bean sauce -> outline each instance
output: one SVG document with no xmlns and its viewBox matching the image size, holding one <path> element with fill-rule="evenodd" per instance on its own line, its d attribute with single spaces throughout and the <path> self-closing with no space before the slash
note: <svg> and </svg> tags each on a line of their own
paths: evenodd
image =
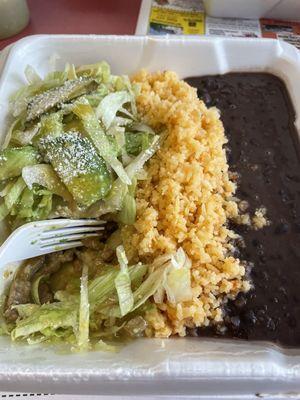
<svg viewBox="0 0 300 400">
<path fill-rule="evenodd" d="M 232 73 L 224 75 L 196 77 L 185 79 L 189 84 L 197 88 L 198 95 L 209 107 L 216 106 L 220 111 L 228 141 L 227 156 L 231 171 L 239 173 L 237 197 L 249 203 L 247 211 L 252 216 L 261 205 L 266 208 L 269 225 L 257 230 L 245 225 L 231 224 L 232 228 L 243 237 L 245 245 L 238 248 L 236 256 L 253 266 L 249 272 L 254 288 L 246 294 L 241 294 L 233 301 L 229 301 L 225 307 L 225 328 L 200 329 L 196 332 L 199 336 L 210 335 L 244 339 L 270 341 L 286 346 L 300 347 L 300 165 L 298 136 L 294 125 L 295 111 L 284 83 L 278 77 L 265 73 Z"/>
</svg>

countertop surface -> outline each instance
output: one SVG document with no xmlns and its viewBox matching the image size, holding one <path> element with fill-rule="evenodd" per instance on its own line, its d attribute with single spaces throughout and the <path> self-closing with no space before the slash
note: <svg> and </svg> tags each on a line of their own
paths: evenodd
<svg viewBox="0 0 300 400">
<path fill-rule="evenodd" d="M 26 28 L 18 34 L 6 39 L 0 40 L 0 50 L 15 41 L 20 39 L 25 36 L 36 34 L 134 34 L 140 6 L 142 0 L 53 0 L 49 1 L 43 0 L 28 0 L 28 4 L 30 9 L 30 21 Z"/>
</svg>

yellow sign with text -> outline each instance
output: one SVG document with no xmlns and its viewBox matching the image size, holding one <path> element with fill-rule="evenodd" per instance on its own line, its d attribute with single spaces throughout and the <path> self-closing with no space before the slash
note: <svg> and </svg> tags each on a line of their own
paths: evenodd
<svg viewBox="0 0 300 400">
<path fill-rule="evenodd" d="M 181 11 L 173 9 L 156 7 L 152 7 L 150 17 L 150 33 L 171 33 L 193 35 L 203 35 L 205 32 L 205 16 L 203 12 Z"/>
</svg>

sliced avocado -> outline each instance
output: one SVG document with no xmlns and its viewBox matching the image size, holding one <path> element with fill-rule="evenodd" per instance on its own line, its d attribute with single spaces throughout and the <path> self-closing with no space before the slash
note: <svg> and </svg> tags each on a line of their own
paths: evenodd
<svg viewBox="0 0 300 400">
<path fill-rule="evenodd" d="M 111 187 L 112 181 L 111 175 L 107 168 L 105 161 L 98 155 L 95 149 L 90 141 L 76 132 L 68 132 L 56 137 L 48 136 L 40 140 L 40 146 L 41 150 L 45 155 L 46 160 L 50 162 L 58 175 L 70 192 L 78 205 L 87 207 L 106 196 Z"/>
<path fill-rule="evenodd" d="M 2 180 L 15 177 L 20 175 L 22 171 L 23 167 L 37 164 L 39 162 L 40 158 L 39 154 L 37 150 L 31 146 L 25 146 L 18 148 L 8 148 L 0 152 L 0 180 Z"/>
<path fill-rule="evenodd" d="M 30 121 L 35 119 L 39 117 L 54 107 L 60 104 L 80 96 L 91 91 L 96 89 L 97 83 L 92 79 L 83 77 L 79 77 L 81 78 L 66 81 L 62 86 L 52 88 L 34 96 L 33 96 L 28 104 L 26 121 Z"/>
</svg>

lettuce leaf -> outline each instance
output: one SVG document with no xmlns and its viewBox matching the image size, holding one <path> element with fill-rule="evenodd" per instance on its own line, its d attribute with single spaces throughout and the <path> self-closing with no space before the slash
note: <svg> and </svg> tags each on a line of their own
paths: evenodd
<svg viewBox="0 0 300 400">
<path fill-rule="evenodd" d="M 83 267 L 81 279 L 80 290 L 80 295 L 79 318 L 79 323 L 78 332 L 77 345 L 80 350 L 87 350 L 89 346 L 89 306 L 88 283 L 88 266 L 85 264 Z"/>
<path fill-rule="evenodd" d="M 115 352 L 119 352 L 121 347 L 114 344 L 110 344 L 103 341 L 104 340 L 100 340 L 95 344 L 94 349 L 98 351 L 112 352 L 117 353 Z"/>
<path fill-rule="evenodd" d="M 110 67 L 108 63 L 104 61 L 102 61 L 97 63 L 84 65 L 76 67 L 75 69 L 77 76 L 84 76 L 89 77 L 96 78 L 101 82 L 107 83 L 109 82 L 111 78 Z"/>
<path fill-rule="evenodd" d="M 20 218 L 30 220 L 33 214 L 34 198 L 34 194 L 30 189 L 26 188 L 25 188 L 20 199 L 18 207 L 18 215 Z"/>
<path fill-rule="evenodd" d="M 38 308 L 34 308 L 32 313 L 25 318 L 21 319 L 16 322 L 16 326 L 13 330 L 11 334 L 12 339 L 15 340 L 19 338 L 27 338 L 31 335 L 37 333 L 47 334 L 47 336 L 54 336 L 56 330 L 61 329 L 62 337 L 65 333 L 69 337 L 70 331 L 66 328 L 71 328 L 75 335 L 77 326 L 77 317 L 78 311 L 73 304 L 65 303 L 52 303 L 50 304 L 44 304 Z"/>
<path fill-rule="evenodd" d="M 3 314 L 4 316 L 4 309 L 6 298 L 6 296 L 4 295 L 0 295 L 0 336 L 3 335 L 8 335 L 9 333 L 9 329 L 8 325 L 5 320 Z"/>
<path fill-rule="evenodd" d="M 4 197 L 4 203 L 1 204 L 0 209 L 0 220 L 1 220 L 7 216 L 12 211 L 13 207 L 17 204 L 22 193 L 26 186 L 24 180 L 20 177 L 14 181 L 8 183 L 4 189 L 1 193 L 1 196 Z"/>
<path fill-rule="evenodd" d="M 124 91 L 120 91 L 108 94 L 100 103 L 95 112 L 98 119 L 100 118 L 106 129 L 110 127 L 115 118 L 118 111 L 122 106 L 122 105 L 131 101 L 131 97 L 128 92 Z"/>
<path fill-rule="evenodd" d="M 118 221 L 126 225 L 132 225 L 135 223 L 136 217 L 136 203 L 135 198 L 131 194 L 127 193 L 124 198 L 121 210 L 118 214 Z"/>
<path fill-rule="evenodd" d="M 136 310 L 144 304 L 145 304 L 148 299 L 155 294 L 155 293 L 162 284 L 164 279 L 166 266 L 164 265 L 149 274 L 148 276 L 141 284 L 133 293 L 133 298 L 134 302 L 133 306 L 129 312 Z M 120 304 L 118 305 L 112 305 L 106 306 L 101 309 L 101 313 L 106 316 L 109 317 L 121 318 L 122 316 L 120 308 Z"/>
<path fill-rule="evenodd" d="M 73 198 L 54 170 L 51 165 L 47 164 L 36 164 L 36 165 L 24 167 L 22 171 L 22 177 L 29 189 L 32 189 L 34 184 L 37 184 L 44 187 L 53 193 L 61 197 L 69 203 L 73 202 Z"/>
<path fill-rule="evenodd" d="M 41 77 L 38 74 L 35 70 L 31 65 L 27 65 L 25 69 L 24 73 L 29 84 L 40 84 L 42 81 Z"/>
<path fill-rule="evenodd" d="M 107 272 L 98 276 L 89 283 L 89 300 L 91 309 L 95 309 L 104 303 L 111 295 L 116 294 L 115 284 L 115 280 L 120 270 L 112 265 Z M 128 267 L 128 271 L 132 284 L 146 273 L 148 268 L 148 267 L 140 263 L 135 265 Z"/>
<path fill-rule="evenodd" d="M 126 256 L 125 251 L 123 246 L 118 246 L 116 250 L 118 260 L 120 267 L 120 271 L 115 279 L 115 285 L 118 297 L 119 304 L 121 316 L 123 316 L 130 312 L 133 308 L 134 300 L 131 288 L 131 281 L 130 276 L 128 270 L 128 261 Z"/>
<path fill-rule="evenodd" d="M 179 248 L 175 254 L 171 256 L 170 261 L 167 262 L 168 266 L 163 280 L 161 284 L 158 288 L 154 296 L 154 301 L 157 303 L 162 303 L 166 293 L 168 301 L 172 304 L 176 304 L 184 301 L 188 301 L 192 299 L 191 273 L 190 270 L 191 266 L 191 262 L 182 248 Z"/>
<path fill-rule="evenodd" d="M 112 188 L 108 195 L 104 200 L 104 204 L 101 204 L 98 209 L 96 215 L 99 216 L 106 213 L 112 213 L 118 211 L 122 209 L 123 202 L 125 197 L 128 192 L 128 186 L 119 178 L 113 182 Z M 160 141 L 160 136 L 155 136 L 150 146 L 145 150 L 138 155 L 125 169 L 128 176 L 131 180 L 141 171 L 144 165 L 155 153 L 159 147 Z"/>
<path fill-rule="evenodd" d="M 93 143 L 99 154 L 116 173 L 122 181 L 126 184 L 130 184 L 131 182 L 126 173 L 121 163 L 114 154 L 109 141 L 106 135 L 101 127 L 93 110 L 88 101 L 84 97 L 79 101 L 74 103 L 73 111 L 82 121 L 85 129 L 89 137 Z"/>
</svg>

